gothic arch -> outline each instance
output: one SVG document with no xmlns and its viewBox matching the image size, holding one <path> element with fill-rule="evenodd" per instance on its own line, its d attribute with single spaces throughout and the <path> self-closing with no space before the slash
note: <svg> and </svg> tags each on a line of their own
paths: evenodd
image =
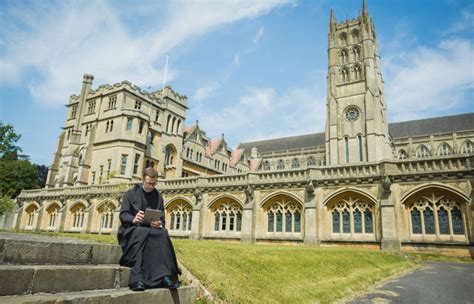
<svg viewBox="0 0 474 304">
<path fill-rule="evenodd" d="M 445 191 L 457 197 L 467 203 L 470 204 L 472 200 L 469 195 L 467 195 L 460 190 L 452 186 L 434 182 L 433 183 L 421 185 L 416 187 L 412 189 L 406 193 L 401 197 L 401 203 L 404 204 L 415 196 L 424 191 L 433 190 L 438 190 Z"/>
<path fill-rule="evenodd" d="M 45 210 L 49 210 L 50 208 L 54 207 L 54 205 L 58 206 L 59 209 L 61 209 L 62 205 L 59 201 L 52 201 L 48 203 L 45 207 L 46 207 Z"/>
<path fill-rule="evenodd" d="M 207 206 L 209 210 L 210 209 L 214 207 L 214 205 L 215 205 L 221 201 L 221 200 L 226 199 L 226 198 L 236 202 L 237 203 L 243 208 L 243 204 L 241 200 L 234 196 L 229 194 L 221 194 L 214 198 L 209 202 Z"/>
<path fill-rule="evenodd" d="M 372 194 L 364 190 L 352 187 L 346 187 L 348 188 L 340 189 L 327 196 L 323 201 L 323 206 L 327 206 L 329 203 L 338 198 L 341 196 L 344 196 L 351 193 L 356 193 L 354 194 L 359 195 L 369 199 L 374 206 L 378 205 L 378 201 L 376 197 Z"/>
<path fill-rule="evenodd" d="M 266 204 L 274 198 L 281 195 L 282 196 L 287 196 L 293 199 L 303 208 L 304 206 L 304 204 L 301 198 L 296 195 L 295 194 L 288 191 L 279 191 L 270 194 L 263 198 L 260 204 L 259 203 L 259 207 L 263 208 Z"/>
<path fill-rule="evenodd" d="M 164 204 L 165 209 L 169 209 L 167 208 L 172 207 L 173 204 L 178 202 L 183 201 L 188 204 L 192 207 L 193 205 L 192 201 L 188 198 L 180 195 L 175 197 L 174 197 L 164 203 Z"/>
<path fill-rule="evenodd" d="M 38 208 L 39 210 L 40 206 L 37 202 L 33 201 L 29 203 L 27 204 L 29 205 L 25 205 L 25 211 L 28 210 L 30 210 L 32 207 L 33 205 L 37 210 Z"/>
<path fill-rule="evenodd" d="M 70 211 L 74 208 L 79 205 L 83 205 L 85 210 L 89 205 L 90 204 L 86 201 L 81 199 L 82 200 L 78 200 L 71 204 L 70 209 L 69 207 L 69 211 Z"/>
<path fill-rule="evenodd" d="M 97 206 L 96 210 L 99 211 L 99 209 L 100 209 L 104 206 L 108 204 L 112 204 L 115 210 L 116 209 L 118 208 L 118 203 L 116 201 L 109 199 L 105 199 L 101 201 L 97 204 Z"/>
</svg>

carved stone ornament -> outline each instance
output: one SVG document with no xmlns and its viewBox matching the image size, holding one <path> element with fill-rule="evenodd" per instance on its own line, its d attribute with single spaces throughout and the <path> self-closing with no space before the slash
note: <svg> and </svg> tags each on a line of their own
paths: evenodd
<svg viewBox="0 0 474 304">
<path fill-rule="evenodd" d="M 251 185 L 248 185 L 246 189 L 245 190 L 246 199 L 246 203 L 250 203 L 253 200 L 254 196 L 254 191 Z"/>
<path fill-rule="evenodd" d="M 346 119 L 346 120 L 351 122 L 355 121 L 359 118 L 360 114 L 360 113 L 359 109 L 355 106 L 349 106 L 345 111 L 344 115 Z"/>
<path fill-rule="evenodd" d="M 197 206 L 202 199 L 202 193 L 201 189 L 197 188 L 196 187 L 193 193 L 194 196 L 196 200 L 196 203 L 195 203 Z"/>
<path fill-rule="evenodd" d="M 388 175 L 384 175 L 382 178 L 382 184 L 381 182 L 382 188 L 383 188 L 385 192 L 390 192 L 390 187 L 392 183 L 392 182 L 389 176 Z"/>
<path fill-rule="evenodd" d="M 313 194 L 315 190 L 313 182 L 313 180 L 309 180 L 305 187 L 306 190 L 308 194 L 312 195 Z"/>
</svg>

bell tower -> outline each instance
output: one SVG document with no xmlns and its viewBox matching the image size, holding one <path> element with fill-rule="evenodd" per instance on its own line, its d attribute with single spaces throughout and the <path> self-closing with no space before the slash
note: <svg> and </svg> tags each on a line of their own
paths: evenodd
<svg viewBox="0 0 474 304">
<path fill-rule="evenodd" d="M 388 133 L 387 110 L 384 95 L 383 81 L 374 25 L 368 13 L 365 0 L 363 0 L 362 14 L 355 19 L 342 21 L 338 23 L 331 9 L 328 38 L 327 113 L 325 134 L 326 152 L 326 165 L 349 164 L 380 161 L 384 159 L 392 158 L 392 144 Z"/>
</svg>

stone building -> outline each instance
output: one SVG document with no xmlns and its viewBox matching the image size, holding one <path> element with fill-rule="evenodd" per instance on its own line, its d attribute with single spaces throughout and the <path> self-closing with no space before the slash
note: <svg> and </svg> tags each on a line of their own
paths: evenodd
<svg viewBox="0 0 474 304">
<path fill-rule="evenodd" d="M 300 242 L 319 245 L 354 245 L 393 250 L 434 250 L 461 255 L 474 256 L 473 164 L 474 160 L 474 113 L 388 124 L 386 104 L 374 25 L 363 0 L 362 13 L 355 19 L 337 22 L 331 10 L 328 39 L 328 68 L 327 119 L 325 132 L 263 141 L 243 143 L 233 151 L 228 148 L 223 137 L 210 140 L 197 124 L 184 127 L 187 99 L 168 88 L 154 93 L 147 93 L 125 82 L 112 86 L 101 86 L 96 91 L 90 90 L 91 76 L 85 75 L 81 96 L 72 96 L 64 132 L 60 137 L 48 180 L 48 188 L 23 191 L 17 199 L 18 208 L 7 223 L 19 229 L 112 233 L 118 229 L 118 215 L 121 194 L 135 181 L 139 180 L 141 167 L 153 165 L 163 174 L 157 185 L 164 195 L 168 228 L 172 236 L 196 239 L 231 239 L 246 242 Z M 108 169 L 119 171 L 110 177 Z"/>
</svg>

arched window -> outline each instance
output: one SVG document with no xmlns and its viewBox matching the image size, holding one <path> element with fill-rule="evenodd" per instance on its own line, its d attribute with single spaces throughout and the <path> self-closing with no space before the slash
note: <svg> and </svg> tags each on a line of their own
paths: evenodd
<svg viewBox="0 0 474 304">
<path fill-rule="evenodd" d="M 347 49 L 341 49 L 339 53 L 340 60 L 340 64 L 344 64 L 348 63 L 348 53 Z"/>
<path fill-rule="evenodd" d="M 296 169 L 300 167 L 300 164 L 298 159 L 297 158 L 293 158 L 295 159 L 292 159 L 291 165 L 292 169 Z"/>
<path fill-rule="evenodd" d="M 362 163 L 363 159 L 363 145 L 362 136 L 360 135 L 357 136 L 359 148 L 359 159 Z"/>
<path fill-rule="evenodd" d="M 344 82 L 348 82 L 350 80 L 349 73 L 349 69 L 346 67 L 342 67 L 340 71 L 341 75 L 341 81 Z"/>
<path fill-rule="evenodd" d="M 428 149 L 425 145 L 421 145 L 416 149 L 416 153 L 415 154 L 417 158 L 419 158 L 428 157 L 430 154 Z"/>
<path fill-rule="evenodd" d="M 180 202 L 173 204 L 171 208 L 167 210 L 170 215 L 170 223 L 169 230 L 174 231 L 180 230 L 185 231 L 190 231 L 192 226 L 192 209 L 191 205 L 185 202 Z"/>
<path fill-rule="evenodd" d="M 307 160 L 307 166 L 312 166 L 316 165 L 316 162 L 314 157 L 313 156 L 309 156 Z"/>
<path fill-rule="evenodd" d="M 165 165 L 168 166 L 172 165 L 174 164 L 175 152 L 175 151 L 172 145 L 168 145 L 166 148 L 165 153 Z"/>
<path fill-rule="evenodd" d="M 33 227 L 37 212 L 38 208 L 36 205 L 30 205 L 26 210 L 26 216 L 27 220 L 26 227 L 31 228 Z"/>
<path fill-rule="evenodd" d="M 277 170 L 284 170 L 285 168 L 284 160 L 280 159 L 279 159 L 277 163 Z"/>
<path fill-rule="evenodd" d="M 398 152 L 398 159 L 404 159 L 408 158 L 408 155 L 406 151 L 402 149 L 401 148 Z"/>
<path fill-rule="evenodd" d="M 425 193 L 411 203 L 407 204 L 407 209 L 410 214 L 411 224 L 411 233 L 416 236 L 434 236 L 439 237 L 443 236 L 448 237 L 452 237 L 456 235 L 464 235 L 464 225 L 461 206 L 456 200 L 443 193 L 430 192 L 432 193 Z"/>
<path fill-rule="evenodd" d="M 373 234 L 373 206 L 366 201 L 365 199 L 349 197 L 348 199 L 343 199 L 335 204 L 331 211 L 332 219 L 332 230 L 333 234 Z"/>
<path fill-rule="evenodd" d="M 343 32 L 339 35 L 339 37 L 340 45 L 342 46 L 346 46 L 347 44 L 347 33 Z"/>
<path fill-rule="evenodd" d="M 215 223 L 214 228 L 215 231 L 228 232 L 240 232 L 242 223 L 241 224 L 242 218 L 242 207 L 238 203 L 234 202 L 224 202 L 215 209 L 214 218 Z"/>
<path fill-rule="evenodd" d="M 444 156 L 451 155 L 452 153 L 452 149 L 450 145 L 446 143 L 442 143 L 439 147 L 438 149 L 438 153 L 436 153 L 440 156 Z"/>
<path fill-rule="evenodd" d="M 357 64 L 353 66 L 354 75 L 354 79 L 357 80 L 363 79 L 362 78 L 362 70 L 360 65 L 358 64 Z"/>
<path fill-rule="evenodd" d="M 112 203 L 108 202 L 107 202 L 99 206 L 98 210 L 100 221 L 99 226 L 101 230 L 104 229 L 112 229 L 114 217 L 115 207 Z"/>
<path fill-rule="evenodd" d="M 75 204 L 70 210 L 72 217 L 72 228 L 74 228 L 78 229 L 83 227 L 84 221 L 84 214 L 85 206 L 81 203 L 77 203 L 79 204 Z"/>
<path fill-rule="evenodd" d="M 170 129 L 170 133 L 174 133 L 175 129 L 176 117 L 173 117 L 172 120 Z"/>
<path fill-rule="evenodd" d="M 177 121 L 176 129 L 176 133 L 179 134 L 179 132 L 181 124 L 181 120 L 179 118 Z"/>
<path fill-rule="evenodd" d="M 47 209 L 48 219 L 48 228 L 56 228 L 56 226 L 58 223 L 59 210 L 59 206 L 55 203 L 54 204 L 53 204 Z"/>
<path fill-rule="evenodd" d="M 168 115 L 167 120 L 166 128 L 166 132 L 169 132 L 169 128 L 171 119 L 171 115 Z"/>
<path fill-rule="evenodd" d="M 361 50 L 360 46 L 356 46 L 352 49 L 353 57 L 354 61 L 359 61 L 361 58 Z"/>
<path fill-rule="evenodd" d="M 286 201 L 282 199 L 271 204 L 267 212 L 267 231 L 271 233 L 280 233 L 284 234 L 301 233 L 301 207 L 296 202 Z"/>
<path fill-rule="evenodd" d="M 353 43 L 357 43 L 359 39 L 359 31 L 356 29 L 354 29 L 351 33 L 352 44 Z"/>
<path fill-rule="evenodd" d="M 462 144 L 461 149 L 461 153 L 464 154 L 470 154 L 474 153 L 474 144 L 469 140 L 467 140 Z"/>
<path fill-rule="evenodd" d="M 349 141 L 348 137 L 344 137 L 344 147 L 345 157 L 346 163 L 349 163 Z"/>
</svg>

